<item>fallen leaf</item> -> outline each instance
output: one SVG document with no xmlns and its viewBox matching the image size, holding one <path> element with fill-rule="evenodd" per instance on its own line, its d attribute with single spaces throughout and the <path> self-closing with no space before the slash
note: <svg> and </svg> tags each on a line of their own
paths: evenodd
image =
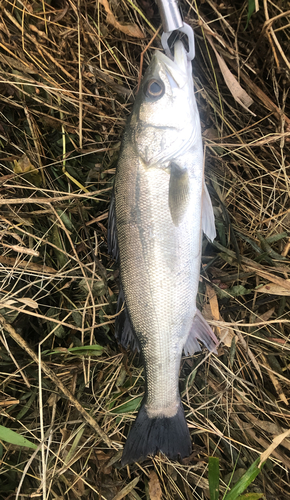
<svg viewBox="0 0 290 500">
<path fill-rule="evenodd" d="M 206 283 L 206 294 L 209 300 L 210 313 L 208 309 L 207 304 L 203 307 L 203 314 L 206 319 L 212 319 L 216 321 L 224 321 L 220 314 L 217 296 L 215 290 L 211 286 Z M 223 344 L 228 347 L 231 347 L 232 343 L 232 339 L 236 336 L 232 328 L 228 327 L 217 327 L 217 333 L 218 337 Z"/>
<path fill-rule="evenodd" d="M 108 0 L 100 0 L 100 2 L 103 6 L 104 7 L 107 14 L 106 21 L 109 25 L 110 24 L 120 31 L 127 35 L 137 38 L 144 38 L 144 35 L 140 29 L 136 24 L 122 24 L 117 21 L 114 15 L 109 6 Z"/>
<path fill-rule="evenodd" d="M 267 421 L 262 421 L 250 414 L 250 418 L 254 423 L 256 425 L 269 434 L 270 433 L 275 437 L 276 437 L 283 432 L 285 432 L 288 430 L 285 428 L 281 428 L 278 424 Z M 282 445 L 290 451 L 290 442 L 289 438 L 286 438 L 283 443 Z"/>
<path fill-rule="evenodd" d="M 162 496 L 162 492 L 157 474 L 156 475 L 155 471 L 151 470 L 150 472 L 149 479 L 149 492 L 150 500 L 161 500 Z"/>
<path fill-rule="evenodd" d="M 206 283 L 206 294 L 209 300 L 210 307 L 213 319 L 218 321 L 220 319 L 220 315 L 218 301 L 216 293 L 214 289 L 212 288 Z"/>
<path fill-rule="evenodd" d="M 261 420 L 254 416 L 255 415 L 250 415 L 250 418 L 254 423 L 256 425 L 260 428 L 268 433 L 272 434 L 275 437 L 283 432 L 287 432 L 285 431 L 288 429 L 282 428 L 276 423 L 264 420 Z"/>
<path fill-rule="evenodd" d="M 279 397 L 284 403 L 284 404 L 288 406 L 290 404 L 289 403 L 286 396 L 283 391 L 282 387 L 278 379 L 275 375 L 275 373 L 272 369 L 267 360 L 264 354 L 260 354 L 260 358 L 263 362 L 264 367 L 267 369 L 268 373 L 276 392 Z"/>
<path fill-rule="evenodd" d="M 274 283 L 269 283 L 260 287 L 258 287 L 254 290 L 260 293 L 264 293 L 276 295 L 290 296 L 290 290 L 288 287 L 288 283 L 290 284 L 290 280 L 285 280 L 287 282 L 287 288 L 283 287 L 284 286 Z"/>
<path fill-rule="evenodd" d="M 16 303 L 16 300 L 11 300 L 13 299 L 4 300 L 6 299 L 2 297 L 2 300 L 0 300 L 0 304 L 4 306 L 8 306 L 12 305 Z"/>
<path fill-rule="evenodd" d="M 38 169 L 35 168 L 26 154 L 24 154 L 18 161 L 14 159 L 14 165 L 13 170 L 15 174 L 24 174 L 24 177 L 30 182 L 34 185 L 38 187 L 42 184 L 42 178 L 38 170 Z"/>
<path fill-rule="evenodd" d="M 134 479 L 128 484 L 120 491 L 114 496 L 112 500 L 121 500 L 127 496 L 135 487 L 138 483 L 140 479 L 141 478 L 137 477 Z"/>
<path fill-rule="evenodd" d="M 272 283 L 274 283 L 278 285 L 287 290 L 290 290 L 290 280 L 288 279 L 281 278 L 259 268 L 260 267 L 255 267 L 251 265 L 245 265 L 243 270 L 254 270 L 256 274 L 263 278 L 268 280 Z M 244 256 L 242 260 L 245 260 Z M 261 289 L 256 289 L 257 291 Z"/>
<path fill-rule="evenodd" d="M 275 311 L 275 307 L 270 308 L 269 310 L 262 314 L 259 314 L 258 318 L 260 319 L 258 320 L 268 321 L 271 317 Z"/>
<path fill-rule="evenodd" d="M 51 267 L 46 266 L 42 264 L 39 264 L 27 261 L 20 261 L 16 259 L 13 258 L 0 255 L 0 264 L 2 264 L 8 267 L 18 267 L 30 270 L 34 272 L 41 273 L 56 274 L 57 270 Z"/>
<path fill-rule="evenodd" d="M 46 404 L 47 404 L 52 407 L 53 406 L 60 400 L 60 396 L 58 394 L 54 393 L 52 393 L 49 397 Z"/>
<path fill-rule="evenodd" d="M 282 441 L 290 435 L 290 429 L 287 430 L 287 431 L 281 434 L 280 434 L 273 439 L 273 441 L 269 447 L 261 454 L 259 468 L 260 468 L 263 462 L 265 462 L 272 453 L 282 442 Z"/>
<path fill-rule="evenodd" d="M 210 140 L 215 141 L 219 139 L 219 134 L 217 129 L 213 127 L 210 127 L 203 131 L 203 137 L 204 137 Z"/>
<path fill-rule="evenodd" d="M 20 302 L 33 309 L 37 309 L 38 307 L 38 303 L 34 300 L 30 298 L 17 298 L 18 302 Z"/>
<path fill-rule="evenodd" d="M 80 498 L 84 498 L 85 488 L 84 482 L 83 482 L 82 478 L 79 478 L 78 480 L 74 482 L 73 486 L 73 490 L 75 495 Z"/>
<path fill-rule="evenodd" d="M 230 348 L 231 347 L 233 338 L 236 338 L 236 336 L 232 328 L 228 327 L 221 327 L 219 336 L 220 340 L 225 346 Z"/>
<path fill-rule="evenodd" d="M 240 105 L 246 109 L 255 116 L 253 112 L 248 109 L 249 107 L 254 101 L 240 85 L 235 76 L 231 72 L 226 64 L 224 60 L 218 53 L 215 48 L 210 36 L 206 36 L 209 42 L 215 53 L 219 66 L 224 78 L 225 82 L 234 98 Z"/>
</svg>

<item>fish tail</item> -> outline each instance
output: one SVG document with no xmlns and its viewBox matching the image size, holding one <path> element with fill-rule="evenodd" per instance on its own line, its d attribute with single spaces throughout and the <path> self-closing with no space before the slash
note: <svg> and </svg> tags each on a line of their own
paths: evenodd
<svg viewBox="0 0 290 500">
<path fill-rule="evenodd" d="M 136 419 L 132 427 L 126 442 L 123 453 L 121 462 L 123 466 L 127 464 L 139 461 L 145 458 L 149 455 L 155 455 L 159 450 L 163 453 L 170 459 L 175 460 L 179 458 L 183 458 L 190 455 L 192 448 L 190 435 L 184 413 L 183 407 L 180 401 L 176 415 L 169 418 L 164 416 L 151 418 L 147 414 L 145 402 L 143 402 Z"/>
</svg>

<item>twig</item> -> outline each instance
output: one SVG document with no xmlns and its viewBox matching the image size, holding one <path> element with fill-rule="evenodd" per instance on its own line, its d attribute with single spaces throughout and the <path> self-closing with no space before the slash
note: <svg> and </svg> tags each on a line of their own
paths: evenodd
<svg viewBox="0 0 290 500">
<path fill-rule="evenodd" d="M 57 387 L 69 400 L 74 407 L 79 411 L 82 416 L 86 421 L 95 431 L 106 444 L 110 448 L 112 447 L 116 449 L 118 448 L 115 445 L 105 433 L 98 424 L 92 416 L 87 413 L 87 412 L 79 402 L 70 392 L 67 388 L 57 376 L 51 368 L 42 360 L 40 360 L 42 370 Z M 18 345 L 27 352 L 27 353 L 33 360 L 38 366 L 39 360 L 37 356 L 28 345 L 26 341 L 16 332 L 12 325 L 11 326 L 0 313 L 0 322 L 4 328 Z"/>
<path fill-rule="evenodd" d="M 153 36 L 148 44 L 145 48 L 141 53 L 140 58 L 140 64 L 138 80 L 137 91 L 138 92 L 139 90 L 142 78 L 142 73 L 143 65 L 144 55 L 151 45 L 159 33 L 161 26 L 160 26 Z"/>
</svg>

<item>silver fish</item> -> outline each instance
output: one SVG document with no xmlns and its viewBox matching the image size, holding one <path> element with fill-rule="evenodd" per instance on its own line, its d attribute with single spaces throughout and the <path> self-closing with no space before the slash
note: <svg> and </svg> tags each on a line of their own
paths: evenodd
<svg viewBox="0 0 290 500">
<path fill-rule="evenodd" d="M 122 464 L 137 461 L 160 450 L 171 459 L 187 456 L 191 453 L 191 440 L 179 394 L 179 374 L 182 351 L 187 355 L 200 351 L 199 339 L 212 351 L 216 349 L 217 339 L 197 308 L 196 301 L 200 272 L 202 229 L 211 241 L 216 237 L 212 204 L 204 181 L 203 150 L 199 116 L 194 93 L 191 64 L 187 59 L 183 43 L 179 40 L 174 46 L 174 61 L 156 50 L 144 77 L 124 133 L 109 215 L 108 240 L 109 251 L 120 260 L 121 288 L 117 307 L 121 312 L 116 323 L 116 334 L 124 347 L 130 343 L 140 348 L 145 368 L 146 392 L 141 408 L 130 432 L 123 453 Z"/>
</svg>

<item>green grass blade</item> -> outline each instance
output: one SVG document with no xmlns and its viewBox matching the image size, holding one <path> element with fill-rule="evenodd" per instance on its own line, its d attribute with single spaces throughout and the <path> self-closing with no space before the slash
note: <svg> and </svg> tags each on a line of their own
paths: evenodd
<svg viewBox="0 0 290 500">
<path fill-rule="evenodd" d="M 99 345 L 100 344 L 92 344 L 94 345 L 83 346 L 68 348 L 67 351 L 74 354 L 82 354 L 80 355 L 87 354 L 93 355 L 91 354 L 100 355 L 103 353 L 104 349 L 104 347 Z"/>
<path fill-rule="evenodd" d="M 19 411 L 16 417 L 16 418 L 19 422 L 26 414 L 30 409 L 37 395 L 36 391 L 35 391 L 31 393 L 31 394 L 28 401 L 24 404 L 23 408 Z"/>
<path fill-rule="evenodd" d="M 256 9 L 255 0 L 248 0 L 248 10 L 247 21 L 245 29 L 246 30 L 248 26 L 250 19 L 252 15 L 255 11 Z"/>
<path fill-rule="evenodd" d="M 13 444 L 17 446 L 24 446 L 29 448 L 36 449 L 37 447 L 35 444 L 25 438 L 14 431 L 5 427 L 1 425 L 0 426 L 0 440 L 2 440 L 11 444 Z"/>
<path fill-rule="evenodd" d="M 210 500 L 218 500 L 219 496 L 219 459 L 214 457 L 209 457 L 208 476 L 209 482 Z"/>
<path fill-rule="evenodd" d="M 263 465 L 259 468 L 258 466 L 260 462 L 260 456 L 250 467 L 235 485 L 231 490 L 225 497 L 224 500 L 237 500 L 239 496 L 240 495 L 246 490 L 249 485 L 253 482 L 256 477 L 260 472 L 263 466 Z"/>
<path fill-rule="evenodd" d="M 139 408 L 141 401 L 144 398 L 141 396 L 139 396 L 126 402 L 119 406 L 111 410 L 109 410 L 113 413 L 119 414 L 120 413 L 130 413 L 137 410 Z"/>
<path fill-rule="evenodd" d="M 54 351 L 50 351 L 49 353 L 50 355 L 55 354 L 65 354 L 69 353 L 71 354 L 84 356 L 85 355 L 95 356 L 99 356 L 103 355 L 104 347 L 99 345 L 100 344 L 94 344 L 92 345 L 84 346 L 80 346 L 69 348 L 59 348 L 61 349 L 56 348 Z"/>
</svg>

